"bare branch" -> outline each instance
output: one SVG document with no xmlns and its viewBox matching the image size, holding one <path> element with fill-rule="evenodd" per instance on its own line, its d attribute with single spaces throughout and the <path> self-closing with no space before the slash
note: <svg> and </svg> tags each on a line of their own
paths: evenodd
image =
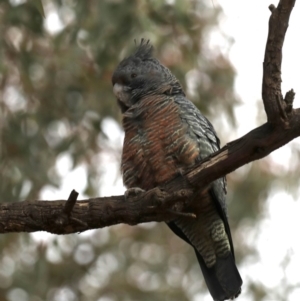
<svg viewBox="0 0 300 301">
<path fill-rule="evenodd" d="M 193 192 L 192 190 L 178 190 L 172 193 L 168 193 L 158 188 L 155 188 L 147 192 L 143 192 L 137 196 L 132 196 L 127 199 L 123 196 L 117 196 L 89 199 L 75 202 L 70 218 L 65 218 L 63 211 L 66 206 L 66 201 L 62 200 L 52 201 L 26 201 L 0 205 L 0 233 L 15 232 L 26 232 L 45 231 L 58 234 L 66 234 L 80 232 L 92 229 L 105 227 L 120 223 L 124 223 L 132 225 L 145 222 L 154 221 L 165 221 L 174 219 L 178 212 L 184 205 L 184 200 L 190 198 Z M 173 206 L 174 200 L 182 204 L 182 206 Z"/>
<path fill-rule="evenodd" d="M 286 121 L 291 110 L 287 110 L 287 106 L 283 99 L 281 88 L 281 81 L 282 83 L 281 74 L 282 48 L 291 12 L 295 4 L 295 0 L 281 0 L 276 8 L 274 5 L 270 5 L 271 14 L 269 22 L 269 30 L 265 52 L 263 67 L 262 96 L 265 109 L 269 123 L 276 124 L 281 123 Z"/>
</svg>

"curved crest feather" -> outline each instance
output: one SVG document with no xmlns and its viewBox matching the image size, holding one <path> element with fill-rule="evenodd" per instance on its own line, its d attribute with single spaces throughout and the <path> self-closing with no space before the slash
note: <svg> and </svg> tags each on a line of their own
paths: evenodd
<svg viewBox="0 0 300 301">
<path fill-rule="evenodd" d="M 142 38 L 140 43 L 137 48 L 136 53 L 135 51 L 134 56 L 141 58 L 143 60 L 149 59 L 153 57 L 152 56 L 154 48 L 150 43 L 150 40 L 146 40 L 143 38 Z M 136 40 L 134 40 L 135 44 L 137 44 Z"/>
</svg>

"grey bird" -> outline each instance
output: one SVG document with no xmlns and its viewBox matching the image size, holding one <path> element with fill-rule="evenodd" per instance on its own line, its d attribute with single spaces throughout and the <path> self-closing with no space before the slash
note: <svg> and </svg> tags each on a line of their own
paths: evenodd
<svg viewBox="0 0 300 301">
<path fill-rule="evenodd" d="M 122 112 L 125 135 L 121 166 L 124 184 L 128 188 L 139 188 L 146 190 L 159 186 L 179 175 L 202 159 L 217 151 L 220 147 L 220 143 L 212 124 L 201 113 L 192 102 L 188 100 L 179 82 L 174 75 L 153 56 L 153 47 L 149 42 L 142 39 L 141 43 L 133 54 L 121 61 L 112 76 L 113 89 Z M 221 301 L 235 298 L 241 293 L 242 280 L 235 264 L 234 249 L 228 221 L 225 199 L 226 191 L 226 182 L 224 177 L 213 182 L 208 189 L 194 195 L 192 204 L 188 211 L 196 214 L 196 218 L 184 217 L 179 217 L 172 221 L 167 223 L 171 230 L 194 248 L 200 266 L 209 291 L 215 301 Z"/>
</svg>

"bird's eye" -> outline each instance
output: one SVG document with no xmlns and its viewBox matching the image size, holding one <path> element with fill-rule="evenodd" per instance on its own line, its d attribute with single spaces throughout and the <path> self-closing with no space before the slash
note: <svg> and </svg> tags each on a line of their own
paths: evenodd
<svg viewBox="0 0 300 301">
<path fill-rule="evenodd" d="M 131 73 L 131 78 L 134 78 L 138 75 L 134 73 L 132 75 Z"/>
</svg>

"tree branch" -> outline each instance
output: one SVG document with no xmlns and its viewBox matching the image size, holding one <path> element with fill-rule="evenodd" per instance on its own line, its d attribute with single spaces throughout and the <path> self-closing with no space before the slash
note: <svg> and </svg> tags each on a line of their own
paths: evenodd
<svg viewBox="0 0 300 301">
<path fill-rule="evenodd" d="M 283 98 L 281 90 L 281 81 L 282 83 L 281 74 L 282 49 L 285 36 L 288 25 L 290 15 L 295 3 L 295 0 L 281 0 L 276 9 L 274 5 L 269 6 L 271 13 L 269 21 L 269 30 L 265 52 L 263 67 L 262 96 L 265 109 L 269 123 L 276 124 L 284 123 L 288 118 L 287 105 Z"/>
<path fill-rule="evenodd" d="M 276 149 L 284 145 L 300 135 L 300 109 L 294 110 L 292 106 L 295 94 L 292 90 L 286 93 L 284 99 L 281 90 L 281 72 L 282 48 L 289 18 L 296 0 L 281 0 L 277 8 L 273 5 L 270 6 L 271 14 L 263 68 L 262 94 L 265 109 L 268 119 L 267 123 L 253 130 L 241 138 L 229 143 L 220 150 L 204 160 L 185 173 L 162 186 L 145 192 L 137 191 L 120 196 L 115 196 L 77 201 L 78 194 L 73 190 L 68 201 L 61 200 L 49 202 L 43 201 L 29 201 L 4 204 L 0 205 L 0 233 L 46 231 L 53 233 L 62 234 L 72 233 L 124 223 L 132 225 L 152 221 L 166 221 L 174 219 L 178 215 L 195 217 L 192 212 L 185 211 L 194 190 L 206 189 L 211 182 L 252 161 L 263 158 Z"/>
</svg>

